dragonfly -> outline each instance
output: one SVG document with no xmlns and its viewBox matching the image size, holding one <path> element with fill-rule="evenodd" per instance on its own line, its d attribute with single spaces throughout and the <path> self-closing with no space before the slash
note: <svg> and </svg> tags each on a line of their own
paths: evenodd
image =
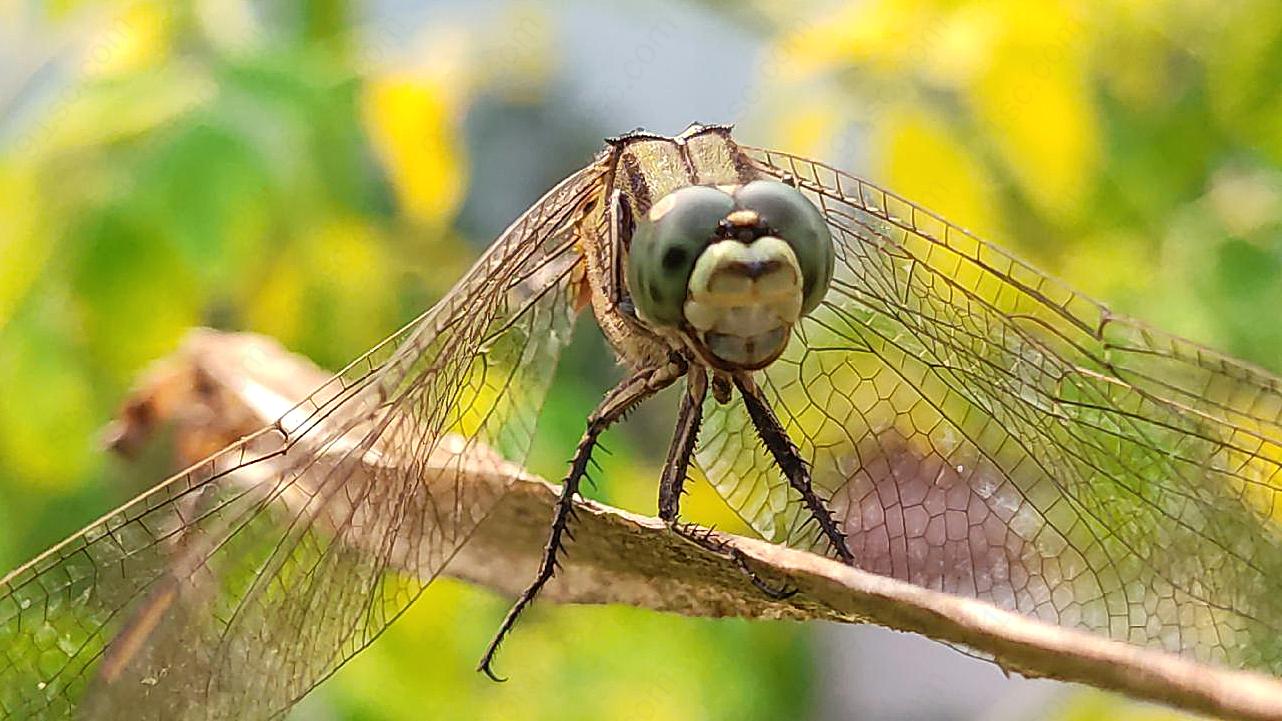
<svg viewBox="0 0 1282 721">
<path fill-rule="evenodd" d="M 670 451 L 658 475 L 658 513 L 673 533 L 734 563 L 767 594 L 786 597 L 717 537 L 681 520 L 679 499 L 693 466 L 761 536 L 939 591 L 973 597 L 1054 623 L 1210 662 L 1282 674 L 1282 391 L 1277 376 L 1126 318 L 916 204 L 827 164 L 737 143 L 729 126 L 695 124 L 673 138 L 638 130 L 609 140 L 593 161 L 554 187 L 508 227 L 443 299 L 264 427 L 150 489 L 0 580 L 0 718 L 277 718 L 373 640 L 426 589 L 503 495 L 502 485 L 468 482 L 478 474 L 513 475 L 529 450 L 555 363 L 579 315 L 589 311 L 622 365 L 623 377 L 590 415 L 556 502 L 542 564 L 481 656 L 480 670 L 492 674 L 498 647 L 553 573 L 573 524 L 573 504 L 600 434 L 647 398 L 674 385 L 681 395 Z"/>
</svg>

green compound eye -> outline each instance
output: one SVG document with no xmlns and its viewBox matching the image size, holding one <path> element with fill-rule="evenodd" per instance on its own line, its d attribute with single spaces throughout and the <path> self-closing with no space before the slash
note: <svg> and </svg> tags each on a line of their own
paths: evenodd
<svg viewBox="0 0 1282 721">
<path fill-rule="evenodd" d="M 835 254 L 831 234 L 822 215 L 813 203 L 797 189 L 778 181 L 758 180 L 742 186 L 735 194 L 736 205 L 740 208 L 756 211 L 766 225 L 792 248 L 802 272 L 803 288 L 802 314 L 809 313 L 817 307 L 826 294 L 834 272 Z"/>
<path fill-rule="evenodd" d="M 643 319 L 666 326 L 676 326 L 681 322 L 689 277 L 696 261 L 717 231 L 718 225 L 734 208 L 734 201 L 729 194 L 711 186 L 687 186 L 671 193 L 658 201 L 638 224 L 630 245 L 628 263 L 628 287 L 638 311 Z"/>
</svg>

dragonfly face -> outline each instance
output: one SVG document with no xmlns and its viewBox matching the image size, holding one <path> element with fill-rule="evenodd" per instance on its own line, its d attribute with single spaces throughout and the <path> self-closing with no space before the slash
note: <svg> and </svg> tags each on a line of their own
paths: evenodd
<svg viewBox="0 0 1282 721">
<path fill-rule="evenodd" d="M 827 291 L 834 260 L 831 237 L 818 211 L 800 192 L 778 181 L 757 180 L 741 186 L 687 186 L 660 199 L 638 225 L 627 248 L 627 285 L 640 319 L 654 325 L 681 329 L 701 356 L 722 369 L 755 369 L 766 366 L 784 351 L 794 323 L 817 305 Z"/>
<path fill-rule="evenodd" d="M 608 237 L 587 253 L 593 276 L 597 319 L 619 354 L 635 368 L 656 363 L 669 351 L 689 353 L 700 362 L 720 371 L 755 370 L 767 366 L 785 350 L 794 325 L 824 298 L 834 269 L 832 237 L 820 212 L 800 191 L 778 180 L 760 178 L 734 142 L 727 127 L 695 125 L 673 138 L 637 132 L 611 140 L 599 162 L 609 169 Z"/>
</svg>

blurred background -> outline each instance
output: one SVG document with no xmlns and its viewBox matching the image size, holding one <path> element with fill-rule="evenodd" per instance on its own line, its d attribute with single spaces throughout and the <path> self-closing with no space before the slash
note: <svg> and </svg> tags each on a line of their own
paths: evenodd
<svg viewBox="0 0 1282 721">
<path fill-rule="evenodd" d="M 604 137 L 639 126 L 673 134 L 693 120 L 736 123 L 740 140 L 817 157 L 897 190 L 1130 314 L 1277 370 L 1282 366 L 1282 6 L 1268 0 L 1112 2 L 868 2 L 726 3 L 713 0 L 424 2 L 0 0 L 0 572 L 9 570 L 166 474 L 124 465 L 102 453 L 98 436 L 138 374 L 197 324 L 267 333 L 332 369 L 360 353 L 441 296 L 496 233 L 555 181 L 589 161 Z M 471 670 L 508 604 L 487 592 L 443 580 L 384 636 L 296 709 L 294 719 L 1005 719 L 1172 718 L 1172 713 L 1061 684 L 1008 679 L 996 668 L 922 639 L 866 628 L 686 619 L 623 608 L 535 607 L 500 658 L 511 682 L 495 686 Z M 591 322 L 581 322 L 544 414 L 530 469 L 557 478 L 589 410 L 617 375 Z M 654 511 L 656 465 L 671 432 L 671 397 L 609 436 L 598 498 L 643 513 Z M 685 512 L 693 521 L 744 528 L 704 484 L 698 484 Z"/>
</svg>

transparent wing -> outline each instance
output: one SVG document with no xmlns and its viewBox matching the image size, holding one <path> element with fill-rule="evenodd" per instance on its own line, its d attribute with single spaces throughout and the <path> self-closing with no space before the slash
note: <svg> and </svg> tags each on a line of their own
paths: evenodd
<svg viewBox="0 0 1282 721">
<path fill-rule="evenodd" d="M 508 229 L 443 301 L 339 374 L 274 423 L 130 502 L 0 581 L 0 719 L 254 719 L 278 716 L 372 640 L 421 593 L 501 495 L 502 484 L 471 482 L 481 475 L 510 478 L 520 470 L 559 350 L 568 341 L 578 290 L 577 223 L 601 189 L 595 165 L 565 180 Z"/>
<path fill-rule="evenodd" d="M 934 589 L 971 596 L 1067 626 L 1086 627 L 1120 640 L 1282 674 L 1282 436 L 1280 379 L 1119 316 L 929 212 L 861 180 L 805 159 L 757 149 L 749 153 L 764 175 L 793 178 L 825 213 L 838 246 L 837 276 L 823 306 L 799 327 L 787 355 L 768 369 L 763 385 L 842 524 L 860 567 Z M 698 460 L 720 493 L 766 538 L 815 548 L 819 537 L 763 451 L 738 404 L 710 408 Z"/>
</svg>

